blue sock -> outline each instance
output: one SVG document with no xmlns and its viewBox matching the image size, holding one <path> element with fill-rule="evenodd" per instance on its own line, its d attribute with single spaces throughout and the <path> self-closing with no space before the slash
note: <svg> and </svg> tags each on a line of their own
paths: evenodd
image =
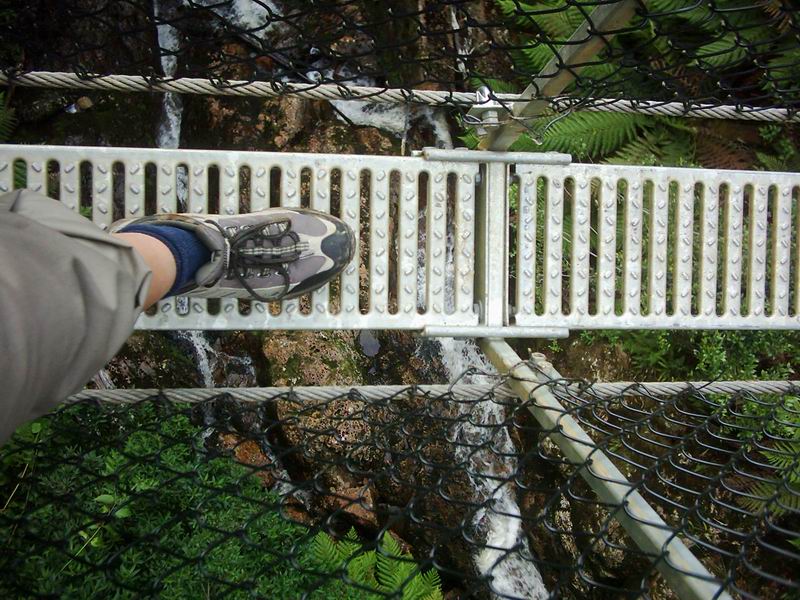
<svg viewBox="0 0 800 600">
<path fill-rule="evenodd" d="M 188 284 L 194 280 L 197 270 L 211 260 L 211 252 L 191 231 L 178 227 L 167 225 L 137 224 L 123 228 L 120 232 L 129 233 L 138 233 L 148 235 L 157 239 L 166 245 L 173 255 L 176 265 L 176 277 L 173 285 L 165 296 L 170 296 L 174 295 Z"/>
</svg>

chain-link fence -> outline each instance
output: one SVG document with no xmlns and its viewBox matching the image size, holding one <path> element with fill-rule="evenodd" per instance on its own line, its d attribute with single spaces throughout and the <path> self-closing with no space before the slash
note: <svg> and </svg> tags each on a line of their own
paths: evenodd
<svg viewBox="0 0 800 600">
<path fill-rule="evenodd" d="M 119 3 L 102 0 L 30 0 L 0 3 L 0 29 L 3 39 L 0 69 L 13 78 L 31 72 L 51 71 L 76 74 L 87 81 L 94 75 L 138 75 L 152 82 L 184 78 L 203 78 L 213 85 L 187 84 L 177 90 L 188 92 L 229 89 L 228 93 L 248 93 L 247 82 L 263 82 L 259 94 L 305 93 L 313 97 L 380 97 L 384 100 L 447 104 L 461 108 L 478 102 L 473 91 L 488 85 L 494 98 L 510 103 L 530 83 L 544 100 L 560 99 L 560 108 L 577 103 L 605 104 L 631 100 L 617 109 L 630 109 L 640 102 L 679 103 L 664 114 L 679 114 L 699 105 L 729 105 L 763 110 L 776 107 L 795 110 L 799 101 L 800 65 L 798 9 L 794 3 L 777 0 L 720 0 L 688 2 L 670 0 L 556 1 L 395 0 L 379 3 L 356 0 L 128 0 Z M 549 86 L 567 72 L 576 77 L 575 82 Z M 41 78 L 38 85 L 58 85 L 58 78 Z M 594 52 L 581 51 L 594 40 Z"/>
<path fill-rule="evenodd" d="M 787 383 L 767 387 L 677 384 L 671 387 L 555 380 L 543 386 L 563 403 L 558 422 L 573 417 L 593 438 L 589 460 L 576 465 L 560 448 L 577 440 L 566 425 L 545 431 L 529 412 L 540 405 L 534 396 L 523 403 L 509 391 L 507 378 L 493 377 L 481 384 L 448 386 L 154 391 L 136 390 L 85 392 L 80 400 L 20 430 L 0 452 L 0 586 L 4 597 L 158 597 L 371 598 L 545 598 L 677 597 L 661 574 L 666 563 L 688 581 L 704 576 L 735 598 L 791 598 L 798 593 L 800 557 L 800 390 Z M 634 497 L 637 491 L 655 510 L 670 538 L 680 540 L 703 564 L 707 573 L 687 569 L 672 551 L 644 552 L 633 542 L 642 513 Z M 586 481 L 593 478 L 618 480 L 628 490 L 624 507 L 601 502 Z M 631 484 L 600 470 L 601 453 L 609 457 Z"/>
</svg>

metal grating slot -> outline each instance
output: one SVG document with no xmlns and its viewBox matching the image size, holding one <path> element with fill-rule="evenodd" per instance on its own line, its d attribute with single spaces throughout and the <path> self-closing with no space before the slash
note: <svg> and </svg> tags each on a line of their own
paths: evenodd
<svg viewBox="0 0 800 600">
<path fill-rule="evenodd" d="M 29 186 L 56 195 L 74 211 L 91 204 L 93 222 L 107 230 L 115 218 L 184 210 L 204 214 L 212 207 L 226 214 L 270 207 L 272 195 L 278 195 L 282 206 L 299 206 L 306 202 L 315 210 L 330 212 L 336 185 L 336 212 L 358 233 L 363 213 L 369 220 L 369 237 L 359 237 L 358 244 L 369 246 L 369 306 L 363 314 L 359 309 L 360 276 L 357 259 L 346 268 L 339 281 L 313 293 L 311 297 L 284 302 L 278 311 L 264 303 L 234 300 L 168 299 L 139 318 L 138 329 L 421 329 L 430 326 L 449 327 L 478 326 L 478 315 L 474 308 L 474 185 L 479 165 L 408 157 L 349 156 L 179 150 L 37 146 L 0 146 L 0 189 L 13 190 L 14 160 L 25 161 Z M 418 259 L 419 196 L 418 187 L 421 173 L 429 173 L 426 215 L 425 260 Z M 418 269 L 426 269 L 425 311 L 417 311 Z M 361 203 L 360 174 L 370 174 L 369 197 Z M 455 195 L 448 209 L 448 177 L 455 179 Z M 446 280 L 449 267 L 454 277 L 448 288 Z M 48 183 L 48 163 L 55 171 Z"/>
<path fill-rule="evenodd" d="M 516 300 L 512 325 L 523 327 L 614 328 L 798 328 L 800 319 L 790 303 L 799 296 L 796 252 L 799 174 L 589 165 L 570 165 L 556 168 L 523 164 L 516 166 L 521 183 L 517 228 Z M 562 300 L 562 288 L 568 280 L 569 297 Z M 536 204 L 542 199 L 546 203 L 544 210 Z M 537 265 L 543 265 L 543 273 L 537 273 Z"/>
</svg>

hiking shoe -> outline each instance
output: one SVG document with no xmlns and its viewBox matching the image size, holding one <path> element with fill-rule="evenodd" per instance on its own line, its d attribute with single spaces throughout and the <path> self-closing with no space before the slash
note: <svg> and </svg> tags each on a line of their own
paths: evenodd
<svg viewBox="0 0 800 600">
<path fill-rule="evenodd" d="M 233 215 L 201 214 L 161 214 L 115 222 L 109 230 L 113 233 L 132 225 L 167 225 L 192 231 L 211 252 L 212 259 L 197 271 L 194 281 L 177 291 L 175 295 L 211 298 L 251 298 L 265 302 L 295 298 L 319 288 L 337 276 L 352 259 L 355 251 L 355 236 L 350 227 L 338 218 L 314 210 L 298 208 L 271 208 L 256 212 Z"/>
</svg>

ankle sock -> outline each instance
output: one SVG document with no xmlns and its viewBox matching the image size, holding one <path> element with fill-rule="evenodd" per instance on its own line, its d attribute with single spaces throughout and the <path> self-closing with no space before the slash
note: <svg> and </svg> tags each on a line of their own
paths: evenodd
<svg viewBox="0 0 800 600">
<path fill-rule="evenodd" d="M 124 228 L 119 233 L 138 233 L 154 237 L 166 245 L 173 255 L 176 265 L 176 277 L 173 285 L 166 295 L 170 296 L 174 295 L 194 280 L 197 270 L 211 260 L 211 252 L 198 238 L 195 234 L 188 230 L 178 227 L 168 225 L 136 224 Z"/>
</svg>

